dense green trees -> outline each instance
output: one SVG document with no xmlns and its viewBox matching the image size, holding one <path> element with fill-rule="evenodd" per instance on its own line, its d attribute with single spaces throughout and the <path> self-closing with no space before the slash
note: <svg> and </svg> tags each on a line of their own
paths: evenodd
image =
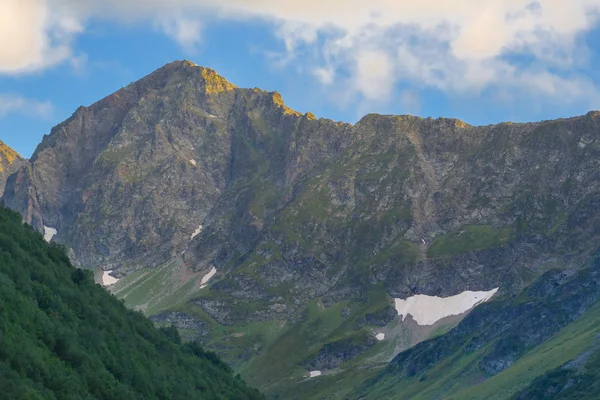
<svg viewBox="0 0 600 400">
<path fill-rule="evenodd" d="M 3 399 L 226 399 L 262 399 L 258 391 L 248 388 L 215 354 L 205 351 L 196 343 L 182 344 L 176 328 L 157 329 L 142 314 L 126 309 L 123 303 L 94 283 L 92 272 L 74 268 L 70 263 L 63 247 L 54 243 L 48 244 L 31 227 L 21 224 L 21 216 L 0 206 L 0 393 Z"/>
</svg>

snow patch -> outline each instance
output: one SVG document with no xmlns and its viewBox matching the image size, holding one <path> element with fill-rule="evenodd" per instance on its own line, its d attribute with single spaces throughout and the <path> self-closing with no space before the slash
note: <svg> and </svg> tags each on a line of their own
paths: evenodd
<svg viewBox="0 0 600 400">
<path fill-rule="evenodd" d="M 197 164 L 196 160 L 192 159 L 189 160 L 189 161 L 192 165 L 197 166 Z"/>
<path fill-rule="evenodd" d="M 311 371 L 310 370 L 309 375 L 311 378 L 321 376 L 322 374 L 322 372 L 317 370 L 313 371 Z"/>
<path fill-rule="evenodd" d="M 489 291 L 466 291 L 454 296 L 442 298 L 436 296 L 418 295 L 403 299 L 395 298 L 395 305 L 398 315 L 402 315 L 402 321 L 410 314 L 419 325 L 432 325 L 442 318 L 454 315 L 459 315 L 471 309 L 481 303 L 488 301 L 500 288 L 496 288 Z"/>
<path fill-rule="evenodd" d="M 375 335 L 376 339 L 380 341 L 385 339 L 385 334 L 383 333 L 379 333 Z"/>
<path fill-rule="evenodd" d="M 48 242 L 50 242 L 55 235 L 57 234 L 57 230 L 53 228 L 45 226 L 44 227 L 44 239 Z"/>
<path fill-rule="evenodd" d="M 191 236 L 191 239 L 195 238 L 195 237 L 201 233 L 203 229 L 203 225 L 200 225 L 193 233 Z"/>
<path fill-rule="evenodd" d="M 117 278 L 115 278 L 109 274 L 113 271 L 111 270 L 107 271 L 103 271 L 102 282 L 104 286 L 109 286 L 114 284 L 118 282 L 120 280 Z"/>
<path fill-rule="evenodd" d="M 215 115 L 209 114 L 207 115 L 211 118 L 217 118 Z"/>
<path fill-rule="evenodd" d="M 200 289 L 205 288 L 210 279 L 215 275 L 217 271 L 215 267 L 211 267 L 213 268 L 202 278 L 201 283 Z"/>
</svg>

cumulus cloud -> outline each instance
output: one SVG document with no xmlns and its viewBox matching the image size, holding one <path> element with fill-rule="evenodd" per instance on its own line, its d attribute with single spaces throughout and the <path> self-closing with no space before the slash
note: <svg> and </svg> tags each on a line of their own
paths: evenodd
<svg viewBox="0 0 600 400">
<path fill-rule="evenodd" d="M 177 14 L 159 21 L 159 25 L 164 32 L 166 34 L 180 44 L 188 52 L 192 53 L 196 50 L 196 46 L 199 42 L 201 38 L 201 30 L 202 26 L 200 21 L 197 19 L 193 19 Z"/>
<path fill-rule="evenodd" d="M 201 38 L 202 22 L 207 19 L 261 19 L 272 25 L 273 31 L 283 42 L 285 60 L 301 60 L 316 79 L 327 85 L 338 84 L 353 95 L 372 101 L 392 98 L 397 82 L 407 82 L 417 88 L 429 87 L 457 95 L 475 94 L 494 89 L 503 93 L 526 93 L 532 96 L 557 96 L 562 101 L 585 98 L 590 102 L 598 101 L 597 88 L 590 80 L 573 72 L 587 62 L 587 50 L 580 36 L 596 26 L 600 0 L 422 0 L 418 2 L 407 0 L 307 0 L 301 1 L 263 0 L 172 0 L 168 2 L 155 0 L 2 0 L 0 7 L 0 38 L 17 38 L 0 50 L 0 72 L 7 73 L 44 68 L 73 56 L 69 43 L 90 18 L 119 19 L 123 21 L 143 20 L 153 23 L 191 52 Z"/>
<path fill-rule="evenodd" d="M 23 97 L 15 94 L 0 94 L 0 118 L 10 113 L 17 113 L 40 118 L 46 118 L 50 117 L 55 108 L 50 101 L 40 101 Z"/>
<path fill-rule="evenodd" d="M 81 32 L 83 28 L 75 16 L 66 10 L 57 7 L 52 9 L 49 0 L 2 0 L 0 4 L 0 39 L 2 43 L 0 47 L 0 73 L 15 73 L 39 70 L 63 61 L 72 55 L 70 42 L 74 34 Z"/>
</svg>

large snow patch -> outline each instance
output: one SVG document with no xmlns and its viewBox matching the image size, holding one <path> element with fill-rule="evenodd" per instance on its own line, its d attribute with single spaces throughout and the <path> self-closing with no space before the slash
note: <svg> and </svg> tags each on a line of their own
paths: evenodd
<svg viewBox="0 0 600 400">
<path fill-rule="evenodd" d="M 471 309 L 477 305 L 487 301 L 500 289 L 496 288 L 489 291 L 466 291 L 454 296 L 443 298 L 435 296 L 419 295 L 413 296 L 406 299 L 395 299 L 395 307 L 399 315 L 402 315 L 402 321 L 410 314 L 419 325 L 432 325 L 442 318 L 454 315 L 459 315 Z"/>
<path fill-rule="evenodd" d="M 202 278 L 200 287 L 201 289 L 207 286 L 207 284 L 211 278 L 215 275 L 217 271 L 215 267 L 211 267 L 213 268 Z"/>
<path fill-rule="evenodd" d="M 44 227 L 44 239 L 48 242 L 50 242 L 55 235 L 57 234 L 57 230 L 53 228 L 45 226 Z"/>
<path fill-rule="evenodd" d="M 102 282 L 103 285 L 105 286 L 109 286 L 114 284 L 118 282 L 120 280 L 117 278 L 115 278 L 109 274 L 113 271 L 103 271 Z"/>
<path fill-rule="evenodd" d="M 203 229 L 203 225 L 201 225 L 192 233 L 191 238 L 192 239 L 201 233 Z"/>
</svg>

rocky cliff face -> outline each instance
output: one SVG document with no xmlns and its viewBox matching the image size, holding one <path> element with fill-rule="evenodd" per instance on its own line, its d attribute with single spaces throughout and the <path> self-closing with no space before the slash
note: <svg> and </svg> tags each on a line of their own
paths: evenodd
<svg viewBox="0 0 600 400">
<path fill-rule="evenodd" d="M 2 142 L 0 140 L 0 197 L 2 197 L 6 183 L 8 177 L 26 163 L 26 160 L 22 158 L 19 154 Z"/>
<path fill-rule="evenodd" d="M 192 244 L 199 261 L 210 261 L 220 268 L 233 267 L 233 273 L 212 287 L 233 297 L 260 301 L 284 288 L 298 302 L 321 296 L 327 306 L 351 296 L 365 295 L 372 288 L 381 284 L 392 297 L 407 297 L 415 293 L 448 296 L 466 289 L 485 289 L 498 286 L 508 290 L 517 288 L 548 267 L 568 263 L 575 257 L 584 256 L 598 239 L 598 163 L 600 120 L 594 113 L 580 118 L 536 124 L 471 127 L 454 120 L 424 120 L 419 118 L 369 115 L 352 128 L 344 150 L 309 173 L 295 186 L 288 202 L 265 223 L 252 248 L 219 244 L 219 254 L 210 254 L 212 239 L 204 235 Z M 251 225 L 240 217 L 236 226 Z"/>
<path fill-rule="evenodd" d="M 44 224 L 59 231 L 55 238 L 73 249 L 76 262 L 81 265 L 114 269 L 124 274 L 141 267 L 153 267 L 182 252 L 193 234 L 218 207 L 224 193 L 233 187 L 268 176 L 281 186 L 325 155 L 329 149 L 339 145 L 342 130 L 336 130 L 334 122 L 323 122 L 291 111 L 284 106 L 279 95 L 258 90 L 237 89 L 213 71 L 185 62 L 175 62 L 164 67 L 143 79 L 88 107 L 80 107 L 71 118 L 53 129 L 43 140 L 34 154 L 27 169 L 20 172 L 21 178 L 11 183 L 6 200 L 10 206 L 20 211 L 26 210 L 27 193 L 35 191 L 32 208 L 38 207 Z M 299 139 L 299 146 L 319 146 L 310 159 L 301 159 L 301 149 L 289 149 L 297 126 L 306 126 L 307 135 Z M 317 132 L 319 143 L 306 143 L 311 132 Z"/>
<path fill-rule="evenodd" d="M 44 138 L 29 163 L 9 179 L 4 200 L 40 230 L 44 225 L 59 230 L 55 239 L 72 249 L 73 259 L 80 265 L 110 270 L 123 279 L 114 289 L 127 288 L 127 304 L 148 309 L 148 293 L 152 293 L 152 311 L 176 307 L 178 311 L 154 319 L 201 327 L 199 334 L 215 333 L 211 344 L 233 363 L 268 357 L 280 343 L 282 349 L 304 334 L 309 350 L 294 365 L 333 368 L 377 347 L 367 331 L 392 322 L 388 311 L 394 299 L 423 294 L 446 297 L 468 290 L 488 290 L 500 286 L 500 296 L 517 292 L 551 267 L 581 267 L 600 242 L 600 113 L 563 120 L 475 127 L 454 119 L 425 119 L 409 116 L 367 115 L 355 125 L 320 119 L 288 109 L 277 93 L 237 88 L 215 72 L 185 61 L 171 63 L 95 104 L 81 108 Z M 276 323 L 296 330 L 283 332 L 274 346 L 271 328 Z M 314 317 L 320 312 L 331 313 L 331 326 Z M 280 371 L 265 369 L 262 379 L 276 379 Z M 217 272 L 208 283 L 199 279 L 214 267 Z M 330 330 L 314 335 L 315 320 Z M 145 275 L 146 268 L 155 268 L 155 274 Z"/>
</svg>

